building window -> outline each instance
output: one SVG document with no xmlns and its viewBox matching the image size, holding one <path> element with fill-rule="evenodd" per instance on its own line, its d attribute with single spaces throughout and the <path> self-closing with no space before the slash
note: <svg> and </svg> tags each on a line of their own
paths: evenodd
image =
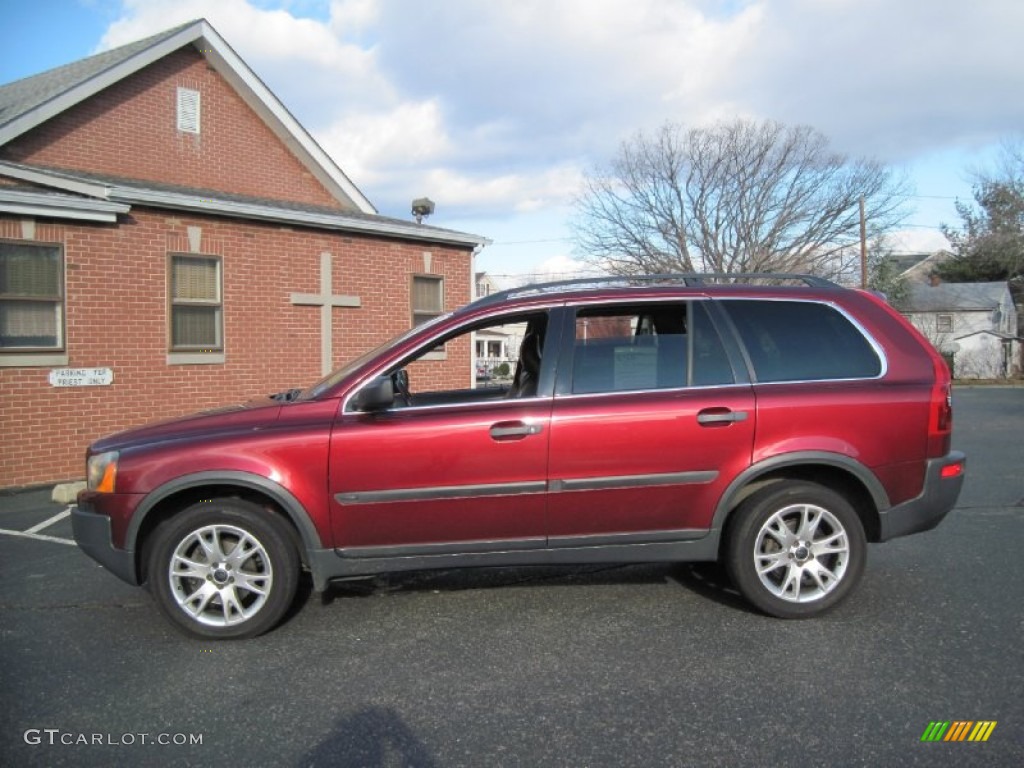
<svg viewBox="0 0 1024 768">
<path fill-rule="evenodd" d="M 219 258 L 212 257 L 172 254 L 170 260 L 170 347 L 172 351 L 214 352 L 223 350 L 223 316 L 221 282 L 221 262 Z"/>
<path fill-rule="evenodd" d="M 444 305 L 443 298 L 443 278 L 439 276 L 413 276 L 412 283 L 411 303 L 412 307 L 412 322 L 413 326 L 422 324 L 442 314 Z"/>
<path fill-rule="evenodd" d="M 57 245 L 43 245 L 14 242 L 0 242 L 0 351 L 10 352 L 63 350 L 64 344 L 64 303 L 61 247 Z"/>
<path fill-rule="evenodd" d="M 196 134 L 200 133 L 200 95 L 199 91 L 187 88 L 177 87 L 177 127 L 179 131 Z"/>
<path fill-rule="evenodd" d="M 949 314 L 938 314 L 936 317 L 936 331 L 941 333 L 953 331 L 953 315 Z"/>
</svg>

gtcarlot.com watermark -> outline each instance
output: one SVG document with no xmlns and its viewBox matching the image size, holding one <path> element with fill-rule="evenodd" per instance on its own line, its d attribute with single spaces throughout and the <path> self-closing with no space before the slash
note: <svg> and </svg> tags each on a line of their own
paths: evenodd
<svg viewBox="0 0 1024 768">
<path fill-rule="evenodd" d="M 71 746 L 133 746 L 142 745 L 173 746 L 203 745 L 203 734 L 167 733 L 94 733 L 74 732 L 51 728 L 27 729 L 23 735 L 24 743 L 33 746 L 56 746 L 60 745 Z"/>
</svg>

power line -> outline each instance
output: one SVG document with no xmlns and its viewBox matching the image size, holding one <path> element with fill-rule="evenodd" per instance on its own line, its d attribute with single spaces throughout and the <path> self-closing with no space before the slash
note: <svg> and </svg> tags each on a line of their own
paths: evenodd
<svg viewBox="0 0 1024 768">
<path fill-rule="evenodd" d="M 522 240 L 518 241 L 498 241 L 492 242 L 491 246 L 498 245 L 508 245 L 531 244 L 553 243 L 564 242 L 571 242 L 571 238 L 552 238 L 550 239 Z"/>
</svg>

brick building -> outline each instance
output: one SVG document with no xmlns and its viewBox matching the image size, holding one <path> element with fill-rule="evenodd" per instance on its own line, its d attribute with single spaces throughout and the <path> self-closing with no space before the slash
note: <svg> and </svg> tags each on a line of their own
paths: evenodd
<svg viewBox="0 0 1024 768">
<path fill-rule="evenodd" d="M 85 446 L 98 436 L 142 423 L 312 383 L 327 371 L 431 315 L 466 303 L 471 297 L 474 253 L 488 241 L 477 236 L 382 216 L 208 23 L 198 20 L 141 41 L 0 87 L 0 488 L 82 477 Z M 431 373 L 445 385 L 472 381 L 471 351 L 467 342 L 449 345 Z"/>
</svg>

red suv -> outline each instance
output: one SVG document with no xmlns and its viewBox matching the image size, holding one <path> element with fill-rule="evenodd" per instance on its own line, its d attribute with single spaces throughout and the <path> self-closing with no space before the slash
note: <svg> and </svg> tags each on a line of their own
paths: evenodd
<svg viewBox="0 0 1024 768">
<path fill-rule="evenodd" d="M 866 544 L 934 528 L 955 504 L 963 481 L 965 456 L 950 449 L 952 413 L 949 371 L 939 353 L 881 297 L 811 277 L 729 276 L 684 275 L 561 282 L 496 293 L 414 329 L 310 386 L 215 412 L 139 428 L 97 441 L 87 452 L 88 484 L 73 515 L 75 538 L 84 551 L 131 584 L 148 584 L 161 611 L 178 627 L 204 638 L 252 637 L 273 627 L 290 607 L 303 569 L 320 591 L 333 579 L 388 572 L 452 567 L 654 561 L 723 561 L 739 591 L 760 610 L 786 619 L 820 614 L 852 593 L 865 568 Z M 471 363 L 453 387 L 450 367 L 480 340 L 488 350 L 511 350 L 512 378 L 478 381 Z"/>
</svg>

